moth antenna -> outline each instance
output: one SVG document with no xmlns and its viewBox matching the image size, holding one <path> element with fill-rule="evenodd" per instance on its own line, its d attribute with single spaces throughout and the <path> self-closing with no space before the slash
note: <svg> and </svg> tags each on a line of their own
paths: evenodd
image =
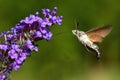
<svg viewBox="0 0 120 80">
<path fill-rule="evenodd" d="M 78 23 L 76 18 L 74 22 L 75 23 L 76 31 L 77 34 L 78 25 L 79 27 L 79 21 Z"/>
</svg>

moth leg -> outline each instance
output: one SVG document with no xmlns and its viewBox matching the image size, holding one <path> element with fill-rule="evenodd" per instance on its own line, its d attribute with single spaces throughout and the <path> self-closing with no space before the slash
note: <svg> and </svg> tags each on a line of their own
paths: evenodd
<svg viewBox="0 0 120 80">
<path fill-rule="evenodd" d="M 87 45 L 84 45 L 87 51 L 90 52 L 91 52 L 88 47 Z"/>
</svg>

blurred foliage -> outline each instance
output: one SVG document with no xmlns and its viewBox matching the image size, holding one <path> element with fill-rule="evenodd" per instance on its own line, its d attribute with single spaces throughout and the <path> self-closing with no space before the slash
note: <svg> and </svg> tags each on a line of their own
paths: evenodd
<svg viewBox="0 0 120 80">
<path fill-rule="evenodd" d="M 120 57 L 120 44 L 120 37 L 119 39 L 120 31 L 119 29 L 120 25 L 120 0 L 72 0 L 40 0 L 24 0 L 26 1 L 18 0 L 10 0 L 12 1 L 4 0 L 0 0 L 0 32 L 7 30 L 8 30 L 16 24 L 22 19 L 29 15 L 30 14 L 34 14 L 38 10 L 41 14 L 41 9 L 44 8 L 48 8 L 53 9 L 54 5 L 58 7 L 58 12 L 57 10 L 58 15 L 63 15 L 63 23 L 61 27 L 57 26 L 54 26 L 51 28 L 54 35 L 53 36 L 50 42 L 43 40 L 39 42 L 35 42 L 40 45 L 39 46 L 39 52 L 34 54 L 26 60 L 23 66 L 17 71 L 12 72 L 12 80 L 120 80 L 119 73 L 120 75 L 120 68 L 119 70 L 120 64 L 119 65 Z M 109 36 L 106 37 L 104 41 L 100 44 L 98 44 L 100 47 L 101 56 L 101 60 L 97 61 L 95 54 L 91 53 L 88 52 L 85 48 L 77 39 L 72 33 L 71 30 L 75 29 L 74 20 L 76 17 L 80 24 L 79 28 L 78 26 L 79 30 L 81 30 L 86 31 L 94 27 L 109 24 L 113 25 L 113 29 Z"/>
</svg>

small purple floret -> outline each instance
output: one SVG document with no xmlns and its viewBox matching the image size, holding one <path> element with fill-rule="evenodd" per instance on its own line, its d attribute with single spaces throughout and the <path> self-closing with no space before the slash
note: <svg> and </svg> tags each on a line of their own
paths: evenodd
<svg viewBox="0 0 120 80">
<path fill-rule="evenodd" d="M 10 49 L 12 50 L 9 50 L 8 54 L 11 59 L 17 59 L 18 55 L 14 49 Z"/>
</svg>

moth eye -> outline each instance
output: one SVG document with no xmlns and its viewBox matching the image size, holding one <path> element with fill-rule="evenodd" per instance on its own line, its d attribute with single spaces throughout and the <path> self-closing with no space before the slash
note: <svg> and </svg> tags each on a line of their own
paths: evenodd
<svg viewBox="0 0 120 80">
<path fill-rule="evenodd" d="M 75 30 L 76 35 L 77 34 L 77 30 Z"/>
</svg>

